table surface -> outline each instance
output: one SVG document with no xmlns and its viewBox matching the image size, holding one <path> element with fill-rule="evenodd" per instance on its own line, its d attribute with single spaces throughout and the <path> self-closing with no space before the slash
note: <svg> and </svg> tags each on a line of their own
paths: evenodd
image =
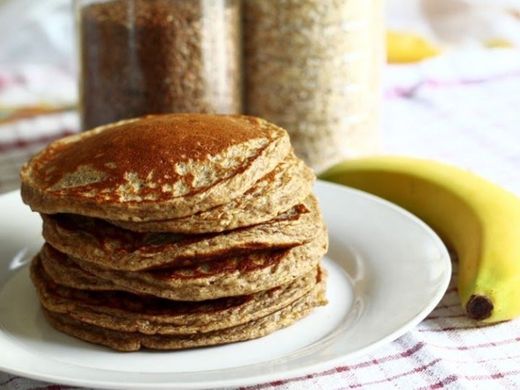
<svg viewBox="0 0 520 390">
<path fill-rule="evenodd" d="M 384 152 L 432 158 L 452 163 L 476 172 L 520 195 L 520 106 L 520 52 L 504 54 L 507 58 L 475 60 L 453 56 L 424 64 L 388 68 L 382 134 Z M 459 303 L 453 280 L 443 299 L 431 314 L 412 331 L 372 353 L 359 358 L 346 360 L 340 366 L 305 376 L 254 386 L 250 389 L 335 389 L 368 387 L 372 388 L 431 389 L 447 387 L 456 389 L 493 388 L 520 388 L 520 319 L 492 326 L 479 326 L 465 317 Z M 78 128 L 76 113 L 67 112 L 0 125 L 0 193 L 18 187 L 17 171 L 22 162 L 51 139 L 73 132 Z M 60 389 L 69 387 L 47 384 L 0 373 L 0 389 Z M 490 62 L 491 66 L 479 68 L 475 63 Z"/>
</svg>

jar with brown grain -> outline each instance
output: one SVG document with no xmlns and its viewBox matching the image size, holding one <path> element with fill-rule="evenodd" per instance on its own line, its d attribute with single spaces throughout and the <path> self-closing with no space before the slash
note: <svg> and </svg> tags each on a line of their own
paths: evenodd
<svg viewBox="0 0 520 390">
<path fill-rule="evenodd" d="M 384 41 L 383 0 L 243 0 L 243 28 L 245 93 L 244 100 L 246 113 L 263 117 L 288 129 L 295 152 L 316 170 L 320 171 L 345 158 L 375 152 L 380 144 L 378 137 L 382 65 L 384 60 Z"/>
<path fill-rule="evenodd" d="M 240 58 L 240 0 L 76 0 L 75 4 L 79 42 L 80 82 L 80 109 L 83 129 L 88 129 L 117 120 L 145 115 L 172 112 L 240 113 L 242 109 Z"/>
</svg>

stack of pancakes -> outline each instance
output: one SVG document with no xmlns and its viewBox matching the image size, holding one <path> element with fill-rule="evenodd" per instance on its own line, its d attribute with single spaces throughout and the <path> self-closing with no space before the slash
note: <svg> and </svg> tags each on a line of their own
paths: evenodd
<svg viewBox="0 0 520 390">
<path fill-rule="evenodd" d="M 23 200 L 42 215 L 45 244 L 32 263 L 31 275 L 47 319 L 56 329 L 90 342 L 125 351 L 137 350 L 143 347 L 158 349 L 177 349 L 227 343 L 259 337 L 297 321 L 317 306 L 324 304 L 325 275 L 319 263 L 327 248 L 327 235 L 315 198 L 311 192 L 314 175 L 293 153 L 286 131 L 259 118 L 194 114 L 172 114 L 122 121 L 54 142 L 30 160 L 21 171 Z"/>
</svg>

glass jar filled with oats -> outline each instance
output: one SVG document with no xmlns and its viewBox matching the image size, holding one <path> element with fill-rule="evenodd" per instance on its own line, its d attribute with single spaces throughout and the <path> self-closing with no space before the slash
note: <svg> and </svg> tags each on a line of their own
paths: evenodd
<svg viewBox="0 0 520 390">
<path fill-rule="evenodd" d="M 76 0 L 75 4 L 79 42 L 80 82 L 80 107 L 83 130 L 122 119 L 144 115 L 171 112 L 236 113 L 242 112 L 240 57 L 240 0 Z"/>
<path fill-rule="evenodd" d="M 380 106 L 381 72 L 384 59 L 384 41 L 383 0 L 243 0 L 243 27 L 245 99 L 245 109 L 247 113 L 264 117 L 289 130 L 296 153 L 319 172 L 334 163 L 347 157 L 376 152 L 379 142 L 378 133 Z"/>
</svg>

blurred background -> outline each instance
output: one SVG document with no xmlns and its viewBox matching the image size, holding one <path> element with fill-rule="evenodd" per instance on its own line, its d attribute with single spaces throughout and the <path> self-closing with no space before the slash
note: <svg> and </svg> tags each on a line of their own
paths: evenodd
<svg viewBox="0 0 520 390">
<path fill-rule="evenodd" d="M 387 0 L 385 7 L 386 64 L 383 73 L 382 94 L 383 98 L 381 127 L 378 136 L 378 153 L 395 153 L 423 156 L 451 162 L 476 171 L 516 191 L 520 191 L 520 182 L 513 179 L 520 163 L 520 45 L 520 0 Z M 80 124 L 78 117 L 76 42 L 72 0 L 0 0 L 0 123 L 0 193 L 18 187 L 18 167 L 33 153 L 53 139 L 78 131 Z"/>
</svg>

